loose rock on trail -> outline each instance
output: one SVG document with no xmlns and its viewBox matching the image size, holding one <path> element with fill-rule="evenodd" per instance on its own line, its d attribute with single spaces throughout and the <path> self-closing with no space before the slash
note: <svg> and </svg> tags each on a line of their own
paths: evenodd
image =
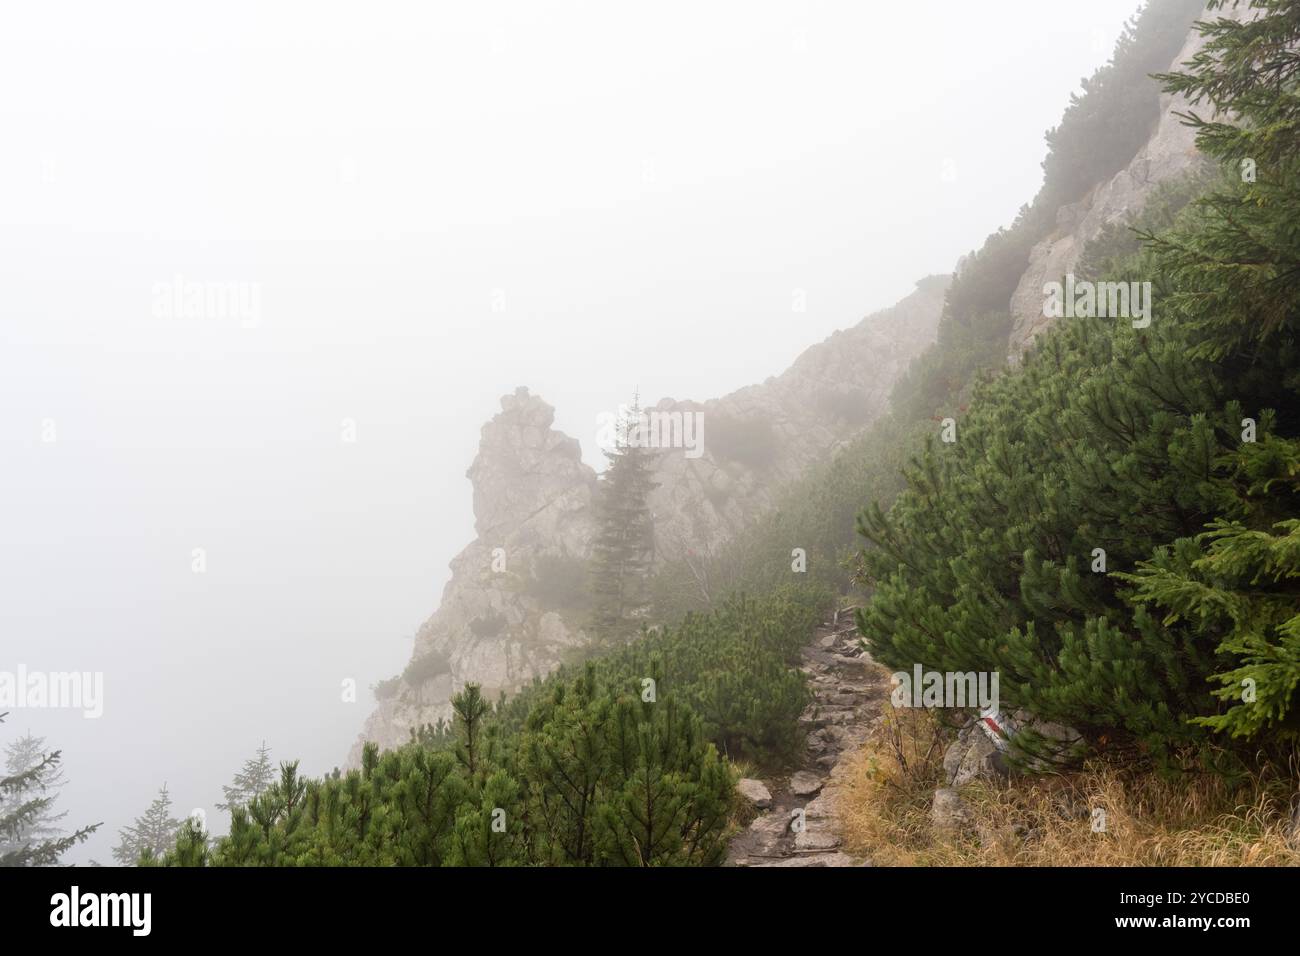
<svg viewBox="0 0 1300 956">
<path fill-rule="evenodd" d="M 865 863 L 843 852 L 835 804 L 837 789 L 846 767 L 841 758 L 860 747 L 880 713 L 879 703 L 889 694 L 888 680 L 860 646 L 858 633 L 850 612 L 841 609 L 832 621 L 819 627 L 801 653 L 801 670 L 807 675 L 814 699 L 799 719 L 805 737 L 800 759 L 788 776 L 742 782 L 741 792 L 762 810 L 749 826 L 732 840 L 726 865 L 760 867 L 776 866 L 791 867 L 853 866 Z M 768 799 L 755 800 L 763 788 Z"/>
</svg>

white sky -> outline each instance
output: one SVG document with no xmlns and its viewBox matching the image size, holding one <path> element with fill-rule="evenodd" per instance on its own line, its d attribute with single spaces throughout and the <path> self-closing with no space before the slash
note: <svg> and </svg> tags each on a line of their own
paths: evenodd
<svg viewBox="0 0 1300 956">
<path fill-rule="evenodd" d="M 451 558 L 473 536 L 467 468 L 501 395 L 524 383 L 558 408 L 557 422 L 592 458 L 596 417 L 631 395 L 709 398 L 782 371 L 803 348 L 904 296 L 920 276 L 947 270 L 1037 191 L 1045 130 L 1056 123 L 1079 80 L 1103 62 L 1137 0 L 657 3 L 248 3 L 244 4 L 5 3 L 0 31 L 0 669 L 103 670 L 106 714 L 95 722 L 64 711 L 20 710 L 0 728 L 0 745 L 28 728 L 65 752 L 69 822 L 105 821 L 103 832 L 73 859 L 108 861 L 117 833 L 167 780 L 180 815 L 220 800 L 220 788 L 262 739 L 315 775 L 341 762 L 371 704 L 366 686 L 404 666 L 415 628 L 436 606 Z M 227 318 L 157 318 L 152 289 L 180 274 L 186 281 L 259 283 L 262 310 L 256 329 Z M 351 676 L 363 690 L 358 704 L 340 703 L 340 681 Z M 190 573 L 194 547 L 207 549 L 208 573 Z M 340 442 L 341 419 L 356 419 L 357 443 Z M 808 312 L 791 312 L 793 290 L 804 290 Z M 40 441 L 45 420 L 55 422 L 57 442 Z"/>
</svg>

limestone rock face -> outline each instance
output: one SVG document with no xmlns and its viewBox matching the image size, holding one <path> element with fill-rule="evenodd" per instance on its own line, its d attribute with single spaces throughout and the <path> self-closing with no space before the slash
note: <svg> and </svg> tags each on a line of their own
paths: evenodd
<svg viewBox="0 0 1300 956">
<path fill-rule="evenodd" d="M 656 456 L 655 489 L 649 502 L 655 518 L 656 549 L 660 560 L 674 560 L 688 553 L 711 554 L 773 504 L 777 494 L 838 444 L 858 433 L 885 411 L 891 389 L 913 359 L 934 341 L 950 276 L 932 276 L 918 282 L 916 290 L 893 307 L 870 316 L 808 349 L 783 374 L 715 400 L 696 402 L 665 399 L 649 410 L 662 415 L 697 413 L 702 431 L 698 458 L 673 447 Z"/>
<path fill-rule="evenodd" d="M 1009 341 L 1009 360 L 1016 365 L 1037 337 L 1057 320 L 1044 316 L 1044 284 L 1060 280 L 1077 266 L 1086 245 L 1108 225 L 1122 221 L 1141 210 L 1150 195 L 1160 185 L 1192 170 L 1202 159 L 1195 145 L 1195 133 L 1173 114 L 1189 110 L 1186 98 L 1161 94 L 1159 120 L 1150 138 L 1125 169 L 1097 186 L 1077 202 L 1060 208 L 1055 231 L 1032 249 L 1028 266 L 1010 302 L 1014 324 Z M 1204 47 L 1204 38 L 1194 29 L 1168 69 L 1175 71 Z M 1249 20 L 1257 13 L 1244 5 L 1216 10 L 1214 16 Z M 1204 105 L 1197 111 L 1206 114 Z"/>
<path fill-rule="evenodd" d="M 476 532 L 481 540 L 500 539 L 500 545 L 545 543 L 567 553 L 582 553 L 589 545 L 589 526 L 582 514 L 588 509 L 596 473 L 582 462 L 579 441 L 552 429 L 555 409 L 523 387 L 501 399 L 502 411 L 482 428 L 479 453 L 466 474 L 472 482 Z"/>
<path fill-rule="evenodd" d="M 470 682 L 479 683 L 490 701 L 502 691 L 509 693 L 557 667 L 566 651 L 585 643 L 580 625 L 564 619 L 562 608 L 547 606 L 548 587 L 537 580 L 547 567 L 588 559 L 594 530 L 591 502 L 596 483 L 595 471 L 581 461 L 579 442 L 552 429 L 554 409 L 524 387 L 502 398 L 502 411 L 482 428 L 479 452 L 469 470 L 478 538 L 451 561 L 452 575 L 437 611 L 417 631 L 412 661 L 393 694 L 380 701 L 348 758 L 350 766 L 358 765 L 362 743 L 371 739 L 387 749 L 407 742 L 410 730 L 450 716 L 450 698 Z"/>
<path fill-rule="evenodd" d="M 582 461 L 579 441 L 553 429 L 554 409 L 523 387 L 501 399 L 501 411 L 483 427 L 478 454 L 470 468 L 477 538 L 451 562 L 452 575 L 436 612 L 418 629 L 411 663 L 395 685 L 387 687 L 349 755 L 349 766 L 358 765 L 365 740 L 390 748 L 407 742 L 411 729 L 451 717 L 450 698 L 470 682 L 479 683 L 488 699 L 514 691 L 557 668 L 569 652 L 586 644 L 582 621 L 556 592 L 557 582 L 582 583 L 595 532 L 596 473 Z M 665 399 L 649 411 L 700 415 L 699 446 L 660 448 L 654 457 L 655 488 L 650 497 L 658 562 L 714 552 L 774 502 L 777 493 L 840 443 L 858 433 L 885 411 L 890 389 L 909 364 L 935 337 L 949 276 L 931 276 L 903 301 L 808 349 L 781 375 L 715 400 L 696 402 Z"/>
</svg>

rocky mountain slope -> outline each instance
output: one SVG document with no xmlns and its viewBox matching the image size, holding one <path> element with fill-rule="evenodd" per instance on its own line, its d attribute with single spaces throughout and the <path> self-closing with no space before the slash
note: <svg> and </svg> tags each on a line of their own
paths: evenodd
<svg viewBox="0 0 1300 956">
<path fill-rule="evenodd" d="M 1052 322 L 1044 313 L 1044 283 L 1058 281 L 1077 266 L 1087 244 L 1111 224 L 1122 223 L 1141 210 L 1157 187 L 1191 171 L 1201 162 L 1193 131 L 1175 113 L 1186 113 L 1193 108 L 1182 96 L 1160 95 L 1160 118 L 1151 136 L 1126 167 L 1110 179 L 1098 184 L 1077 202 L 1059 207 L 1055 231 L 1033 248 L 1028 265 L 1010 302 L 1014 326 L 1009 339 L 1009 358 L 1013 365 Z M 1167 69 L 1170 73 L 1178 70 L 1204 47 L 1206 38 L 1194 29 Z M 1249 19 L 1258 11 L 1231 6 L 1214 12 L 1206 18 Z M 1202 105 L 1195 111 L 1208 118 L 1213 112 Z"/>
<path fill-rule="evenodd" d="M 467 474 L 473 484 L 476 539 L 451 561 L 452 574 L 437 610 L 418 630 L 411 663 L 402 675 L 376 688 L 377 704 L 348 758 L 355 766 L 365 740 L 389 747 L 405 743 L 412 728 L 450 716 L 449 698 L 469 682 L 479 683 L 490 700 L 549 672 L 586 641 L 581 603 L 594 528 L 595 472 L 583 462 L 578 441 L 553 429 L 554 409 L 523 386 L 501 400 L 501 411 L 483 427 L 479 451 Z M 772 505 L 780 489 L 884 412 L 892 385 L 935 336 L 949 277 L 933 276 L 922 280 L 907 298 L 806 350 L 783 374 L 717 399 L 699 402 L 662 399 L 650 410 L 664 415 L 698 413 L 703 426 L 699 456 L 694 458 L 682 448 L 664 448 L 656 457 L 656 488 L 651 497 L 658 560 L 711 552 Z"/>
<path fill-rule="evenodd" d="M 553 408 L 523 387 L 502 400 L 502 411 L 483 427 L 479 452 L 467 474 L 473 483 L 477 538 L 451 562 L 452 574 L 439 608 L 418 630 L 411 663 L 402 675 L 376 688 L 377 703 L 349 757 L 354 766 L 367 739 L 389 748 L 407 741 L 411 729 L 450 716 L 449 698 L 468 682 L 478 682 L 491 699 L 549 672 L 586 642 L 581 601 L 594 527 L 595 472 L 582 461 L 578 441 L 553 429 Z M 696 458 L 675 447 L 657 456 L 652 506 L 659 560 L 713 552 L 772 504 L 782 488 L 883 413 L 892 387 L 911 362 L 934 340 L 950 276 L 931 276 L 903 301 L 806 350 L 784 374 L 710 402 L 664 399 L 647 411 L 701 415 L 703 452 Z M 1007 353 L 1014 364 L 1052 322 L 1044 316 L 1044 285 L 1075 269 L 1086 245 L 1105 228 L 1138 213 L 1159 185 L 1192 170 L 1199 161 L 1192 132 L 1173 113 L 1189 109 L 1182 100 L 1164 95 L 1151 137 L 1121 172 L 1092 188 L 1082 199 L 1057 209 L 1055 230 L 1035 246 L 1009 304 L 1013 322 Z M 1172 71 L 1202 48 L 1202 39 L 1194 29 L 1169 66 Z M 1240 19 L 1252 13 L 1231 7 L 1216 14 Z"/>
</svg>

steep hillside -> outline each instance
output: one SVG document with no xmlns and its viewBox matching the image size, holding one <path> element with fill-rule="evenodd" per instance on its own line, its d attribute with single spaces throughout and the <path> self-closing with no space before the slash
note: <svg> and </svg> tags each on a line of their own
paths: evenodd
<svg viewBox="0 0 1300 956">
<path fill-rule="evenodd" d="M 789 489 L 818 468 L 843 497 L 842 467 L 826 471 L 837 448 L 880 457 L 879 442 L 894 442 L 884 417 L 891 409 L 899 429 L 957 410 L 978 372 L 1008 354 L 1014 363 L 1052 321 L 1043 315 L 1043 286 L 1077 267 L 1089 241 L 1137 215 L 1155 191 L 1199 164 L 1193 133 L 1173 114 L 1188 107 L 1183 99 L 1159 93 L 1148 71 L 1175 67 L 1200 50 L 1204 39 L 1189 26 L 1202 7 L 1196 0 L 1164 0 L 1145 9 L 1121 41 L 1114 59 L 1076 96 L 1060 127 L 1050 133 L 1044 188 L 1011 228 L 992 235 L 982 250 L 964 258 L 957 278 L 929 276 L 903 301 L 808 349 L 782 375 L 710 401 L 662 399 L 647 411 L 666 417 L 697 415 L 700 449 L 667 448 L 657 455 L 650 506 L 654 516 L 656 561 L 692 590 L 721 567 L 735 566 L 735 548 L 749 549 L 755 523 L 789 500 Z M 450 697 L 470 682 L 479 683 L 489 698 L 512 692 L 587 648 L 586 570 L 595 528 L 596 473 L 582 462 L 578 441 L 552 429 L 554 409 L 522 387 L 502 400 L 502 411 L 484 426 L 479 452 L 467 474 L 473 483 L 477 538 L 454 559 L 440 606 L 417 632 L 412 659 L 404 673 L 376 687 L 377 705 L 348 757 L 354 767 L 367 740 L 388 748 L 405 742 L 414 728 L 450 717 Z M 1245 18 L 1245 10 L 1228 9 L 1223 16 Z M 831 513 L 835 497 L 821 494 Z"/>
<path fill-rule="evenodd" d="M 418 630 L 412 660 L 403 674 L 376 687 L 377 705 L 348 759 L 357 766 L 365 740 L 390 748 L 406 742 L 412 729 L 450 717 L 450 697 L 472 681 L 492 700 L 548 673 L 584 646 L 586 567 L 595 527 L 592 503 L 597 476 L 582 460 L 578 441 L 553 429 L 554 408 L 524 387 L 502 398 L 502 411 L 483 427 L 479 452 L 466 475 L 473 481 L 476 539 L 451 562 L 452 575 L 438 609 Z M 713 553 L 772 505 L 780 491 L 840 443 L 856 435 L 885 412 L 892 387 L 912 360 L 933 340 L 948 283 L 946 276 L 922 279 L 914 292 L 897 304 L 807 349 L 782 375 L 704 403 L 663 399 L 650 410 L 668 415 L 698 413 L 703 428 L 698 458 L 671 447 L 655 457 L 656 488 L 651 497 L 659 562 Z"/>
<path fill-rule="evenodd" d="M 394 745 L 423 723 L 414 743 L 387 751 L 359 742 L 352 772 L 303 783 L 286 763 L 281 782 L 232 814 L 230 836 L 214 843 L 189 824 L 164 862 L 181 865 L 675 865 L 839 866 L 854 863 L 1295 863 L 1300 831 L 1294 808 L 1300 725 L 1300 343 L 1300 162 L 1298 158 L 1300 0 L 1254 0 L 1258 18 L 1212 3 L 1227 18 L 1197 27 L 1205 46 L 1186 40 L 1196 3 L 1154 0 L 1052 132 L 1040 195 L 948 278 L 925 279 L 906 302 L 810 349 L 782 376 L 711 402 L 660 401 L 654 412 L 702 416 L 703 447 L 660 449 L 654 457 L 655 584 L 693 598 L 679 605 L 653 589 L 653 624 L 637 640 L 604 643 L 576 667 L 567 658 L 593 649 L 583 628 L 587 561 L 609 484 L 583 463 L 577 441 L 553 430 L 553 409 L 523 388 L 503 399 L 471 468 L 478 538 L 455 560 L 442 605 L 420 630 L 411 665 L 383 687 L 363 739 Z M 1042 284 L 1075 267 L 1103 282 L 1150 282 L 1159 292 L 1149 329 L 1118 317 L 1040 323 Z M 1221 121 L 1194 121 L 1208 174 L 1182 177 L 1200 163 L 1168 116 L 1184 100 L 1157 97 L 1148 64 L 1195 56 L 1157 81 Z M 546 673 L 496 708 L 486 700 Z M 1237 174 L 1244 156 L 1259 160 L 1259 180 Z M 791 566 L 791 545 L 807 552 L 808 567 Z"/>
<path fill-rule="evenodd" d="M 1098 237 L 1106 227 L 1121 224 L 1138 214 L 1161 184 L 1169 183 L 1201 166 L 1204 161 L 1196 147 L 1195 132 L 1177 114 L 1186 114 L 1191 106 L 1183 96 L 1164 93 L 1160 97 L 1159 117 L 1151 136 L 1122 171 L 1095 185 L 1079 200 L 1058 207 L 1053 232 L 1033 247 L 1028 265 L 1012 297 L 1010 306 L 1014 324 L 1009 339 L 1009 357 L 1014 364 L 1053 320 L 1044 316 L 1044 285 L 1075 270 L 1088 243 Z M 1194 30 L 1164 71 L 1174 71 L 1203 49 L 1207 38 Z M 1237 21 L 1253 18 L 1259 11 L 1242 6 L 1215 11 L 1215 15 Z"/>
</svg>

